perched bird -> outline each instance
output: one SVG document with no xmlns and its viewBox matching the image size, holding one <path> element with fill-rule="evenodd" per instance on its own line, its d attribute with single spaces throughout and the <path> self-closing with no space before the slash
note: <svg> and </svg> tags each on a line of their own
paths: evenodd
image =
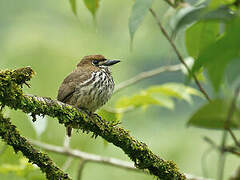
<svg viewBox="0 0 240 180">
<path fill-rule="evenodd" d="M 75 107 L 85 109 L 91 112 L 95 112 L 99 108 L 102 106 L 109 100 L 113 93 L 114 87 L 114 81 L 109 67 L 121 61 L 118 60 L 107 60 L 104 56 L 100 55 L 90 55 L 82 58 L 82 59 L 77 65 L 76 69 L 67 76 L 62 83 L 58 91 L 57 99 L 62 102 L 75 106 Z M 70 138 L 71 134 L 71 127 L 67 127 L 67 134 Z"/>
</svg>

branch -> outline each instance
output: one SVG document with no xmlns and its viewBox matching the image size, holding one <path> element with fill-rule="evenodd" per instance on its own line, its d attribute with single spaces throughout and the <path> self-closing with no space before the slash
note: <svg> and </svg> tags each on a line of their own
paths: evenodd
<svg viewBox="0 0 240 180">
<path fill-rule="evenodd" d="M 232 146 L 228 146 L 223 149 L 225 150 L 223 151 L 228 152 L 240 157 L 240 153 L 236 147 Z"/>
<path fill-rule="evenodd" d="M 80 180 L 81 180 L 82 176 L 83 169 L 85 165 L 86 161 L 85 160 L 81 160 L 79 164 L 78 172 L 78 176 L 77 179 Z"/>
<path fill-rule="evenodd" d="M 204 137 L 204 140 L 208 143 L 215 149 L 220 152 L 226 153 L 225 152 L 231 153 L 235 155 L 240 156 L 240 153 L 237 147 L 235 146 L 224 146 L 224 149 L 222 146 L 218 146 L 213 140 L 207 137 Z"/>
<path fill-rule="evenodd" d="M 32 144 L 41 148 L 47 151 L 58 153 L 60 154 L 69 156 L 82 159 L 82 160 L 92 162 L 100 163 L 113 166 L 118 167 L 129 170 L 138 171 L 140 170 L 135 168 L 133 163 L 128 162 L 113 158 L 105 157 L 93 154 L 88 153 L 73 149 L 70 148 L 66 149 L 64 147 L 48 144 L 33 140 L 29 140 L 31 144 Z"/>
<path fill-rule="evenodd" d="M 136 168 L 147 170 L 152 174 L 158 177 L 162 180 L 174 180 L 172 179 L 181 180 L 186 179 L 185 174 L 180 173 L 175 163 L 171 161 L 167 161 L 154 154 L 147 146 L 147 145 L 131 137 L 129 131 L 128 131 L 116 126 L 110 122 L 104 120 L 96 114 L 92 114 L 84 110 L 78 109 L 71 106 L 49 98 L 29 95 L 23 95 L 22 86 L 26 81 L 30 79 L 34 73 L 30 67 L 29 67 L 11 71 L 9 70 L 0 72 L 0 101 L 3 106 L 8 106 L 14 109 L 19 109 L 26 113 L 32 113 L 32 116 L 39 115 L 48 115 L 52 117 L 57 117 L 60 124 L 64 124 L 65 126 L 69 126 L 76 129 L 81 129 L 86 133 L 92 132 L 94 137 L 100 136 L 109 142 L 122 149 L 135 164 Z"/>
<path fill-rule="evenodd" d="M 178 65 L 164 66 L 148 71 L 142 72 L 137 75 L 133 77 L 128 80 L 122 82 L 117 85 L 115 89 L 114 93 L 116 93 L 121 90 L 134 84 L 140 81 L 157 75 L 163 72 L 167 72 L 165 71 L 171 72 L 181 70 L 181 64 L 176 64 Z"/>
<path fill-rule="evenodd" d="M 23 154 L 25 156 L 29 159 L 29 161 L 37 165 L 46 175 L 47 179 L 63 179 L 70 180 L 71 178 L 53 163 L 53 162 L 49 157 L 49 156 L 45 154 L 40 152 L 34 148 L 33 147 L 25 138 L 20 135 L 15 126 L 11 124 L 10 119 L 6 118 L 5 119 L 0 111 L 0 135 L 3 140 L 9 145 L 13 147 L 16 153 L 20 150 Z"/>
<path fill-rule="evenodd" d="M 63 171 L 66 171 L 70 166 L 73 160 L 73 157 L 69 156 L 71 157 L 68 157 L 66 161 L 64 163 L 61 168 Z"/>
<path fill-rule="evenodd" d="M 194 176 L 190 174 L 185 174 L 185 176 L 186 176 L 188 180 L 214 180 L 212 179 L 206 178 Z"/>
<path fill-rule="evenodd" d="M 240 143 L 237 138 L 233 132 L 230 128 L 227 128 L 227 129 L 229 132 L 236 146 L 240 147 Z"/>
<path fill-rule="evenodd" d="M 134 164 L 129 162 L 113 158 L 100 156 L 98 155 L 87 153 L 79 150 L 68 148 L 67 151 L 64 147 L 58 146 L 53 145 L 40 142 L 35 140 L 29 139 L 29 140 L 31 144 L 39 147 L 47 151 L 48 151 L 64 155 L 71 157 L 79 158 L 80 159 L 86 163 L 87 162 L 92 162 L 104 164 L 109 165 L 128 170 L 139 172 L 145 172 L 140 170 L 134 167 Z M 212 180 L 210 179 L 203 178 L 201 177 L 197 177 L 190 174 L 185 174 L 188 180 Z"/>
<path fill-rule="evenodd" d="M 149 10 L 156 21 L 161 31 L 166 38 L 169 42 L 177 56 L 180 61 L 184 66 L 187 70 L 190 75 L 191 73 L 193 78 L 195 82 L 199 89 L 208 101 L 212 101 L 211 100 L 210 98 L 201 85 L 195 74 L 192 74 L 192 73 L 190 69 L 186 63 L 185 63 L 184 59 L 180 53 L 180 52 L 177 48 L 173 41 L 170 37 L 167 32 L 164 28 L 157 16 L 155 12 L 151 7 Z"/>
</svg>

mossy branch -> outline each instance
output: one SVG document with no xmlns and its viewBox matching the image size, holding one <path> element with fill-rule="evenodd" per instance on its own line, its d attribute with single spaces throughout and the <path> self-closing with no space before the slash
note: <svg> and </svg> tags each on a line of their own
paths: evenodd
<svg viewBox="0 0 240 180">
<path fill-rule="evenodd" d="M 140 169 L 148 170 L 150 174 L 152 174 L 163 180 L 182 180 L 187 178 L 181 173 L 180 173 L 175 163 L 171 161 L 164 160 L 156 155 L 143 143 L 138 141 L 130 136 L 129 132 L 118 126 L 102 119 L 102 118 L 95 114 L 93 115 L 83 110 L 75 108 L 71 106 L 49 98 L 29 95 L 24 95 L 22 89 L 22 85 L 29 81 L 34 73 L 30 67 L 23 68 L 13 71 L 9 70 L 0 72 L 0 101 L 3 106 L 8 106 L 14 109 L 20 109 L 26 113 L 32 113 L 33 117 L 36 115 L 47 115 L 58 118 L 59 123 L 76 129 L 80 129 L 84 132 L 92 132 L 94 137 L 100 136 L 109 142 L 121 148 L 130 158 L 134 162 L 136 167 Z"/>
<path fill-rule="evenodd" d="M 26 156 L 29 160 L 29 162 L 31 162 L 39 166 L 42 171 L 42 172 L 46 173 L 47 180 L 48 179 L 52 179 L 59 180 L 61 179 L 70 180 L 71 178 L 53 163 L 53 161 L 46 154 L 42 153 L 34 148 L 25 138 L 21 136 L 14 125 L 12 125 L 9 118 L 4 118 L 2 113 L 0 111 L 0 135 L 1 137 L 6 143 L 14 148 L 15 152 L 21 151 L 25 157 Z"/>
</svg>

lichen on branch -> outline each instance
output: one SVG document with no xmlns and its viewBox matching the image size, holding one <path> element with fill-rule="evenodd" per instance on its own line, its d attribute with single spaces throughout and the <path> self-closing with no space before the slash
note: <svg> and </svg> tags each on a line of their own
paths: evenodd
<svg viewBox="0 0 240 180">
<path fill-rule="evenodd" d="M 148 148 L 146 144 L 142 143 L 131 137 L 128 131 L 109 122 L 103 119 L 96 114 L 92 114 L 84 110 L 78 109 L 71 106 L 49 98 L 29 95 L 24 95 L 22 89 L 22 85 L 31 78 L 34 73 L 30 67 L 28 67 L 12 71 L 4 71 L 0 72 L 0 101 L 5 107 L 5 105 L 15 109 L 20 109 L 26 113 L 32 113 L 33 115 L 46 115 L 58 118 L 59 123 L 76 129 L 80 129 L 86 132 L 92 132 L 94 137 L 100 136 L 109 142 L 112 143 L 123 150 L 135 164 L 136 168 L 147 170 L 151 174 L 155 175 L 162 180 L 182 180 L 186 178 L 178 169 L 174 162 L 164 160 L 156 155 Z"/>
<path fill-rule="evenodd" d="M 12 125 L 9 118 L 4 118 L 2 113 L 0 111 L 0 135 L 3 140 L 9 145 L 12 146 L 16 153 L 19 151 L 21 151 L 23 155 L 27 157 L 29 160 L 29 162 L 36 164 L 46 175 L 47 179 L 52 179 L 61 180 L 65 179 L 66 180 L 70 180 L 71 178 L 54 164 L 52 160 L 44 153 L 42 153 L 34 148 L 25 138 L 21 136 L 14 125 Z"/>
</svg>

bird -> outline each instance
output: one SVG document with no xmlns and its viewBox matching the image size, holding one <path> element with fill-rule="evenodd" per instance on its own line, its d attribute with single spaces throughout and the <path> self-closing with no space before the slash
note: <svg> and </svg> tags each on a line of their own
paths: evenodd
<svg viewBox="0 0 240 180">
<path fill-rule="evenodd" d="M 102 55 L 87 55 L 89 56 L 84 56 L 78 64 L 76 68 L 64 79 L 60 86 L 58 90 L 57 100 L 62 102 L 73 106 L 77 108 L 84 109 L 88 110 L 88 112 L 93 113 L 107 102 L 111 97 L 113 93 L 115 84 L 109 67 L 120 62 L 120 60 L 113 60 L 107 59 Z M 67 126 L 66 131 L 67 136 L 70 137 L 71 135 L 72 128 Z"/>
</svg>

